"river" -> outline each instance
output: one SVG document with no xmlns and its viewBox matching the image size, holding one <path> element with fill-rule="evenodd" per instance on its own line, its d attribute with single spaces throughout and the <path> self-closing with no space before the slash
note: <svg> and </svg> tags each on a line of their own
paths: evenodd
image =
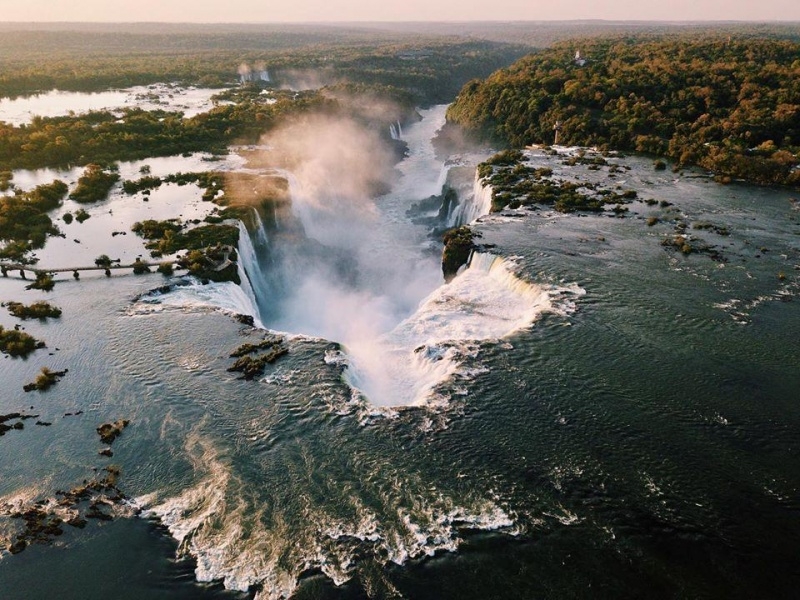
<svg viewBox="0 0 800 600">
<path fill-rule="evenodd" d="M 1 439 L 0 504 L 24 504 L 72 487 L 111 462 L 122 467 L 119 485 L 140 515 L 68 530 L 49 545 L 33 545 L 19 555 L 0 554 L 0 582 L 6 598 L 127 598 L 321 598 L 790 597 L 800 580 L 796 563 L 800 430 L 800 365 L 799 213 L 786 190 L 717 185 L 701 174 L 654 172 L 648 159 L 629 157 L 612 160 L 630 168 L 614 178 L 533 149 L 529 160 L 569 177 L 606 181 L 640 193 L 626 215 L 564 215 L 541 208 L 484 216 L 467 194 L 463 214 L 476 216 L 482 249 L 452 283 L 444 285 L 427 229 L 408 220 L 405 207 L 438 191 L 448 168 L 434 156 L 429 140 L 443 121 L 444 107 L 434 107 L 402 132 L 410 147 L 390 194 L 373 198 L 353 195 L 329 177 L 318 187 L 301 173 L 292 172 L 293 218 L 304 226 L 302 236 L 283 236 L 290 252 L 271 266 L 255 262 L 258 253 L 239 252 L 252 285 L 252 297 L 228 283 L 184 287 L 169 294 L 139 296 L 163 284 L 161 275 L 59 282 L 50 293 L 25 292 L 22 280 L 0 279 L 2 300 L 49 299 L 65 311 L 60 321 L 23 324 L 49 345 L 26 360 L 0 360 L 0 413 L 24 410 L 53 425 L 7 432 Z M 230 317 L 248 311 L 286 338 L 289 352 L 256 381 L 243 381 L 227 371 L 234 348 L 264 335 Z M 678 219 L 728 228 L 727 237 L 703 227 L 689 232 L 719 247 L 725 260 L 671 251 L 660 245 Z M 98 424 L 121 418 L 132 422 L 113 446 L 114 458 L 99 457 Z M 44 394 L 21 391 L 42 365 L 70 371 L 54 389 Z M 270 230 L 253 244 L 278 244 Z M 265 301 L 275 280 L 287 284 Z M 17 323 L 3 310 L 0 325 Z M 321 204 L 319 189 L 334 190 Z"/>
</svg>

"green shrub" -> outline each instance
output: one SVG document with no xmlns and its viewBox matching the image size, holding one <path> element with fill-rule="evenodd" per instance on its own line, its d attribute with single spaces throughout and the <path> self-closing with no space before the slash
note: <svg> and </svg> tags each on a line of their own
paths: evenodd
<svg viewBox="0 0 800 600">
<path fill-rule="evenodd" d="M 36 289 L 44 291 L 51 291 L 55 284 L 52 274 L 40 271 L 37 271 L 35 281 L 27 286 L 26 287 L 27 290 Z"/>
</svg>

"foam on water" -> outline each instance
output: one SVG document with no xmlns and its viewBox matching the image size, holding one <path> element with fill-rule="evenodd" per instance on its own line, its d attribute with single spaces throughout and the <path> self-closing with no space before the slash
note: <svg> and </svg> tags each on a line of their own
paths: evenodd
<svg viewBox="0 0 800 600">
<path fill-rule="evenodd" d="M 157 517 L 179 542 L 180 552 L 194 557 L 197 561 L 196 578 L 202 582 L 221 580 L 227 589 L 245 591 L 258 584 L 258 597 L 264 599 L 289 598 L 296 588 L 301 573 L 317 568 L 339 586 L 353 577 L 358 562 L 366 556 L 382 563 L 404 564 L 409 559 L 431 555 L 440 550 L 454 551 L 461 542 L 459 529 L 502 530 L 512 535 L 518 534 L 513 517 L 491 500 L 474 500 L 462 505 L 441 494 L 425 497 L 421 490 L 407 490 L 415 484 L 411 481 L 396 481 L 394 493 L 383 496 L 380 506 L 368 505 L 355 495 L 347 499 L 350 517 L 344 518 L 309 500 L 300 503 L 298 523 L 290 523 L 281 506 L 268 498 L 273 492 L 261 492 L 235 473 L 230 463 L 202 436 L 193 434 L 187 440 L 187 452 L 200 478 L 199 482 L 173 497 L 164 498 L 157 492 L 135 500 L 143 508 L 142 517 Z"/>
</svg>

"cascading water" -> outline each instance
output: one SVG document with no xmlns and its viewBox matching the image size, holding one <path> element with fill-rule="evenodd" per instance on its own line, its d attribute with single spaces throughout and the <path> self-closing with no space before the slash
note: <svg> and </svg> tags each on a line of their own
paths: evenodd
<svg viewBox="0 0 800 600">
<path fill-rule="evenodd" d="M 491 210 L 493 190 L 492 186 L 484 183 L 476 171 L 474 181 L 472 195 L 466 198 L 457 205 L 452 208 L 447 220 L 447 227 L 457 227 L 468 224 L 481 217 L 489 214 Z"/>
<path fill-rule="evenodd" d="M 261 216 L 257 208 L 253 207 L 253 213 L 255 224 L 254 233 L 256 237 L 256 243 L 257 243 L 266 248 L 269 244 L 269 239 Z"/>
<path fill-rule="evenodd" d="M 258 261 L 254 245 L 246 226 L 240 221 L 238 221 L 239 232 L 238 251 L 238 273 L 240 280 L 240 286 L 251 301 L 254 307 L 258 307 L 258 296 L 263 296 L 267 294 L 267 290 L 260 289 L 257 295 L 253 287 L 253 282 L 259 283 L 263 280 L 256 275 L 258 271 Z M 258 225 L 262 226 L 259 218 Z"/>
<path fill-rule="evenodd" d="M 399 120 L 390 124 L 389 129 L 391 139 L 396 140 L 401 140 L 403 135 L 402 125 Z"/>
<path fill-rule="evenodd" d="M 292 215 L 296 221 L 295 233 L 271 239 L 270 264 L 253 265 L 250 253 L 243 257 L 251 266 L 246 268 L 262 308 L 262 318 L 269 328 L 332 340 L 343 344 L 350 364 L 346 376 L 353 387 L 360 389 L 373 405 L 393 406 L 425 403 L 436 386 L 455 372 L 467 342 L 501 337 L 533 322 L 542 311 L 551 310 L 550 291 L 528 284 L 514 276 L 510 265 L 492 255 L 474 254 L 468 269 L 444 287 L 438 257 L 427 252 L 426 229 L 412 223 L 404 213 L 413 200 L 440 193 L 449 168 L 435 157 L 430 140 L 443 119 L 443 110 L 408 130 L 409 156 L 397 166 L 402 174 L 389 194 L 371 200 L 363 184 L 352 184 L 360 176 L 366 181 L 371 173 L 342 168 L 340 157 L 348 148 L 327 155 L 316 136 L 296 171 L 282 173 L 289 183 Z M 492 189 L 475 176 L 472 195 L 450 215 L 453 226 L 470 222 L 490 211 Z M 360 158 L 371 142 L 360 138 L 351 153 Z M 266 245 L 267 237 L 258 232 L 264 228 L 259 220 L 254 239 Z M 339 132 L 337 140 L 358 135 L 350 130 Z M 364 164 L 368 168 L 374 152 L 369 152 Z M 259 295 L 269 294 L 267 302 Z"/>
<path fill-rule="evenodd" d="M 501 338 L 530 325 L 543 313 L 569 309 L 568 303 L 556 301 L 564 294 L 572 296 L 583 292 L 577 288 L 544 287 L 524 281 L 515 275 L 513 263 L 492 254 L 474 253 L 467 268 L 448 284 L 441 286 L 422 301 L 417 311 L 386 334 L 364 346 L 347 347 L 354 359 L 349 380 L 374 402 L 392 405 L 418 405 L 436 400 L 430 396 L 437 386 L 457 372 L 460 363 L 470 352 L 469 347 L 473 342 Z"/>
</svg>

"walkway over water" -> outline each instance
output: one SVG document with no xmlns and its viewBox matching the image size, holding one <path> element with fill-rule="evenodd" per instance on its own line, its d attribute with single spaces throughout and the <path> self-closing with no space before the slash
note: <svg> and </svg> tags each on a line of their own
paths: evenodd
<svg viewBox="0 0 800 600">
<path fill-rule="evenodd" d="M 30 265 L 11 263 L 0 263 L 0 271 L 3 277 L 14 277 L 22 279 L 29 279 L 26 273 L 30 274 L 30 278 L 35 279 L 37 273 L 47 273 L 51 274 L 68 272 L 77 273 L 84 271 L 129 270 L 133 273 L 133 268 L 157 268 L 161 265 L 167 264 L 171 264 L 175 261 L 152 262 L 138 261 L 137 262 L 128 264 L 115 264 L 99 266 L 100 265 L 72 267 L 50 268 L 44 268 Z"/>
<path fill-rule="evenodd" d="M 143 269 L 157 268 L 163 265 L 171 265 L 177 269 L 182 268 L 172 260 L 156 262 L 138 260 L 132 263 L 124 264 L 115 261 L 110 264 L 72 267 L 46 268 L 18 263 L 0 263 L 0 274 L 4 277 L 14 277 L 28 280 L 26 273 L 30 273 L 32 279 L 36 279 L 37 273 L 47 273 L 51 274 L 62 273 L 69 273 L 78 274 L 83 271 L 103 271 L 110 276 L 110 271 L 117 270 L 130 270 L 132 274 Z M 230 255 L 236 250 L 230 246 L 224 246 L 222 258 L 213 262 L 213 271 L 222 271 L 234 263 Z"/>
</svg>

